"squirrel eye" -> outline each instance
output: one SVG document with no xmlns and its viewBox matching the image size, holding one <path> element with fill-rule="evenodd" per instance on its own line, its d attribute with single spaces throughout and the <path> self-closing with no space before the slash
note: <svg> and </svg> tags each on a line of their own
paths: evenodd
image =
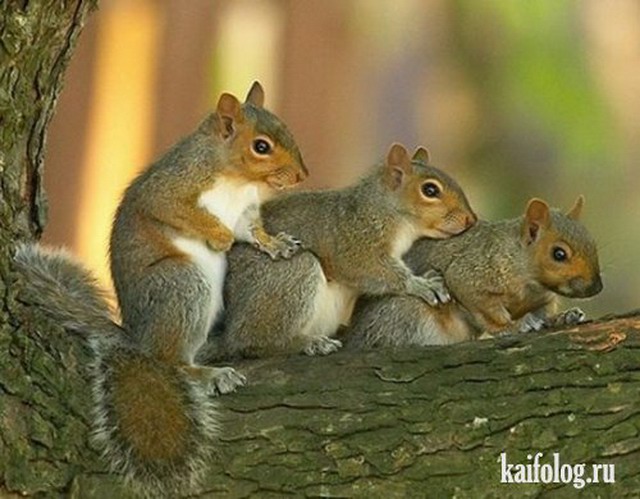
<svg viewBox="0 0 640 499">
<path fill-rule="evenodd" d="M 433 198 L 438 197 L 440 193 L 440 189 L 435 183 L 431 182 L 427 182 L 422 185 L 422 192 L 425 196 L 429 198 Z"/>
<path fill-rule="evenodd" d="M 272 151 L 272 147 L 270 143 L 263 139 L 255 139 L 252 144 L 252 148 L 255 153 L 259 155 L 267 155 Z"/>
<path fill-rule="evenodd" d="M 554 247 L 552 251 L 552 255 L 554 260 L 560 262 L 567 260 L 568 256 L 566 251 L 562 248 L 558 246 Z"/>
</svg>

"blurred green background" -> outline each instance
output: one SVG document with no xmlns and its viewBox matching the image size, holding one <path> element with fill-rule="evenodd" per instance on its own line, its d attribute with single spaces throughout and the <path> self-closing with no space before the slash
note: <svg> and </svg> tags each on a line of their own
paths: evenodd
<svg viewBox="0 0 640 499">
<path fill-rule="evenodd" d="M 69 245 L 105 279 L 106 245 L 110 221 L 121 191 L 135 173 L 198 123 L 223 89 L 243 96 L 253 79 L 261 80 L 267 91 L 267 105 L 281 115 L 295 134 L 312 174 L 306 187 L 342 186 L 354 180 L 368 166 L 382 157 L 392 140 L 411 146 L 427 145 L 436 164 L 450 171 L 462 184 L 479 214 L 490 219 L 518 216 L 531 196 L 539 196 L 558 207 L 569 208 L 579 193 L 587 196 L 584 221 L 598 241 L 606 288 L 600 296 L 579 305 L 595 316 L 638 308 L 640 232 L 635 225 L 640 218 L 640 166 L 640 3 L 636 0 L 362 0 L 136 0 L 104 0 L 80 40 L 49 136 L 46 177 L 50 201 L 50 223 L 44 238 L 49 242 Z"/>
</svg>

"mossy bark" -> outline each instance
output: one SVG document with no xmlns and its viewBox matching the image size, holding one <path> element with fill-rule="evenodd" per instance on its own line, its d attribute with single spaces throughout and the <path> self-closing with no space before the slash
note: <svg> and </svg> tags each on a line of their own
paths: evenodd
<svg viewBox="0 0 640 499">
<path fill-rule="evenodd" d="M 96 6 L 96 0 L 31 0 L 8 0 L 0 4 L 0 200 L 0 234 L 2 247 L 7 246 L 7 237 L 22 238 L 41 234 L 45 223 L 46 205 L 42 184 L 42 175 L 46 130 L 54 111 L 56 100 L 61 90 L 64 73 L 88 13 Z"/>
<path fill-rule="evenodd" d="M 70 341 L 64 332 L 34 316 L 14 300 L 18 285 L 9 269 L 9 256 L 13 242 L 37 237 L 41 234 L 46 216 L 46 202 L 42 186 L 42 174 L 46 132 L 62 85 L 64 72 L 88 13 L 95 8 L 95 0 L 76 0 L 7 0 L 0 3 L 0 426 L 0 496 L 18 493 L 61 489 L 67 487 L 73 474 L 73 465 L 60 467 L 60 463 L 78 462 L 74 456 L 82 454 L 85 447 L 87 403 L 82 392 L 75 391 L 83 382 L 75 368 L 83 349 L 79 344 Z"/>
<path fill-rule="evenodd" d="M 544 462 L 550 462 L 552 453 L 559 452 L 563 463 L 615 463 L 615 485 L 586 485 L 586 496 L 636 496 L 640 491 L 640 316 L 589 323 L 568 331 L 526 335 L 445 347 L 396 351 L 344 352 L 325 358 L 275 359 L 243 366 L 252 385 L 234 395 L 220 399 L 228 416 L 221 448 L 225 464 L 212 470 L 209 490 L 234 496 L 249 492 L 276 496 L 286 493 L 314 496 L 349 497 L 514 497 L 548 495 L 573 496 L 576 492 L 572 485 L 501 485 L 499 455 L 506 450 L 510 463 L 527 463 L 526 454 L 545 453 Z"/>
<path fill-rule="evenodd" d="M 283 496 L 384 497 L 472 497 L 575 496 L 572 485 L 501 485 L 498 455 L 506 450 L 510 462 L 524 463 L 529 452 L 560 453 L 563 463 L 615 463 L 615 485 L 587 485 L 582 492 L 588 496 L 637 496 L 640 487 L 640 314 L 623 318 L 612 318 L 564 331 L 519 336 L 447 347 L 375 352 L 343 352 L 324 358 L 279 358 L 239 364 L 250 380 L 250 386 L 219 400 L 223 417 L 219 455 L 197 497 Z M 107 473 L 103 462 L 89 443 L 91 403 L 86 368 L 91 359 L 83 340 L 48 322 L 36 309 L 15 299 L 21 283 L 9 270 L 10 243 L 39 236 L 43 228 L 45 204 L 41 184 L 45 135 L 69 56 L 93 1 L 40 1 L 0 3 L 0 427 L 0 497 L 26 496 L 93 498 L 129 497 L 117 477 Z"/>
<path fill-rule="evenodd" d="M 284 495 L 323 497 L 471 497 L 575 496 L 573 485 L 501 485 L 499 455 L 506 451 L 510 463 L 527 463 L 526 455 L 544 452 L 543 464 L 556 451 L 564 464 L 614 463 L 616 484 L 586 485 L 582 492 L 588 497 L 636 497 L 640 489 L 640 315 L 591 323 L 570 330 L 517 336 L 453 346 L 394 351 L 344 352 L 322 358 L 290 357 L 240 363 L 238 367 L 249 376 L 250 385 L 235 394 L 219 398 L 223 420 L 218 455 L 197 497 L 280 497 Z M 84 367 L 90 360 L 80 338 L 57 330 L 38 317 L 38 313 L 14 302 L 22 319 L 12 322 L 16 330 L 2 338 L 4 358 L 0 366 L 0 381 L 3 392 L 1 412 L 3 432 L 1 454 L 4 492 L 46 493 L 46 497 L 130 497 L 88 444 L 90 400 Z"/>
</svg>

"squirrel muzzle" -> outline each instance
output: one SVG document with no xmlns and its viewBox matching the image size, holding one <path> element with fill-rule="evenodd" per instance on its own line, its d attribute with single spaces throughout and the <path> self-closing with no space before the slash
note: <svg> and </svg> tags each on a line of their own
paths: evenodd
<svg viewBox="0 0 640 499">
<path fill-rule="evenodd" d="M 294 186 L 305 180 L 308 176 L 308 171 L 302 162 L 295 165 L 288 165 L 279 169 L 274 173 L 268 176 L 266 180 L 268 185 L 272 188 L 278 190 L 283 190 Z"/>
<path fill-rule="evenodd" d="M 449 214 L 445 219 L 444 225 L 439 228 L 444 232 L 450 235 L 458 235 L 463 233 L 475 225 L 478 219 L 474 212 L 470 208 L 467 210 L 460 210 Z"/>
<path fill-rule="evenodd" d="M 602 291 L 603 287 L 603 283 L 600 275 L 598 274 L 590 280 L 587 280 L 582 277 L 577 277 L 572 279 L 566 284 L 562 286 L 558 289 L 558 293 L 568 297 L 577 298 L 588 298 L 596 295 Z"/>
</svg>

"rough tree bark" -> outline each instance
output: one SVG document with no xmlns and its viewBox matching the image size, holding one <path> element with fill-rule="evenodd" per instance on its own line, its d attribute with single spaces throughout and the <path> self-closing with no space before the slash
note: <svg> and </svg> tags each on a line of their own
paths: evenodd
<svg viewBox="0 0 640 499">
<path fill-rule="evenodd" d="M 219 455 L 197 497 L 293 496 L 372 497 L 470 497 L 573 496 L 577 491 L 570 485 L 500 485 L 499 453 L 507 451 L 510 463 L 526 463 L 527 453 L 544 452 L 547 463 L 552 452 L 559 452 L 564 463 L 614 463 L 616 484 L 585 486 L 586 496 L 637 496 L 640 488 L 640 314 L 609 318 L 573 329 L 443 347 L 397 351 L 343 352 L 324 358 L 280 358 L 240 364 L 251 382 L 250 386 L 220 400 L 224 418 Z M 39 235 L 43 225 L 43 196 L 41 186 L 44 139 L 65 66 L 93 1 L 43 1 L 0 3 L 0 298 L 0 497 L 129 497 L 88 443 L 90 400 L 85 367 L 91 359 L 81 339 L 48 322 L 37 310 L 15 299 L 21 283 L 9 270 L 10 243 Z"/>
<path fill-rule="evenodd" d="M 57 97 L 61 89 L 64 72 L 87 15 L 95 6 L 95 0 L 47 0 L 29 1 L 7 0 L 0 3 L 0 419 L 2 430 L 0 441 L 0 495 L 16 492 L 28 492 L 61 488 L 68 481 L 52 475 L 51 470 L 57 469 L 56 462 L 72 451 L 64 448 L 65 431 L 72 433 L 78 422 L 62 423 L 68 413 L 76 411 L 73 394 L 68 402 L 62 392 L 57 392 L 52 386 L 67 387 L 67 375 L 59 370 L 57 378 L 39 370 L 44 364 L 33 358 L 33 334 L 60 334 L 59 328 L 31 318 L 29 311 L 15 305 L 14 296 L 17 286 L 9 268 L 9 254 L 12 241 L 30 239 L 41 235 L 45 220 L 46 202 L 42 186 L 42 172 L 46 130 L 53 113 Z M 63 362 L 64 357 L 53 342 L 35 356 L 45 354 L 46 349 Z M 55 429 L 54 434 L 62 436 L 62 440 L 51 440 L 49 432 Z M 55 441 L 60 446 L 56 451 L 46 443 Z M 43 388 L 42 380 L 54 383 Z"/>
</svg>

